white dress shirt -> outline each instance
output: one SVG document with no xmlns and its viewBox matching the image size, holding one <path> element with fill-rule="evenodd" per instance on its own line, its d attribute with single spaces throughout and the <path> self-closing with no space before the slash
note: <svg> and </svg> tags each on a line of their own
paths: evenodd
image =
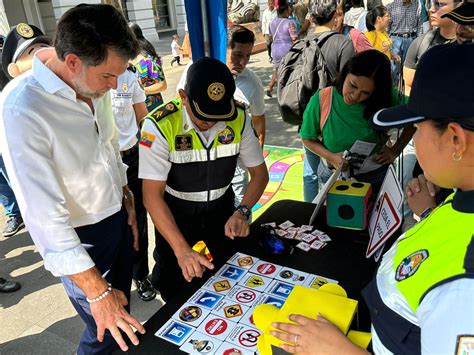
<svg viewBox="0 0 474 355">
<path fill-rule="evenodd" d="M 139 157 L 140 161 L 139 168 L 139 178 L 151 180 L 166 181 L 171 167 L 169 160 L 169 144 L 150 119 L 145 120 L 142 128 L 142 132 L 146 132 L 155 136 L 155 139 L 150 148 L 139 144 Z M 246 119 L 245 125 L 241 140 L 239 157 L 246 167 L 254 167 L 264 163 L 264 160 L 261 148 L 251 126 L 249 119 Z M 183 106 L 182 115 L 183 113 L 183 132 L 185 133 L 193 129 L 195 130 L 205 144 L 209 145 L 215 138 L 226 126 L 226 122 L 219 122 L 210 129 L 204 132 L 196 128 Z"/>
<path fill-rule="evenodd" d="M 267 8 L 267 9 L 264 10 L 261 23 L 262 23 L 262 33 L 265 35 L 270 35 L 270 24 L 277 16 L 277 10 L 275 9 L 271 10 Z"/>
<path fill-rule="evenodd" d="M 139 83 L 137 74 L 130 70 L 126 70 L 123 74 L 118 77 L 117 90 L 111 90 L 113 111 L 113 115 L 119 132 L 119 141 L 120 151 L 124 151 L 133 147 L 138 141 L 137 135 L 138 131 L 138 126 L 136 121 L 136 117 L 133 105 L 141 102 L 145 102 L 146 98 L 144 90 Z"/>
<path fill-rule="evenodd" d="M 260 116 L 265 114 L 264 88 L 261 81 L 255 73 L 250 69 L 246 67 L 239 75 L 235 77 L 236 91 L 234 94 L 234 98 L 245 103 L 249 106 L 249 111 L 251 115 L 256 116 Z"/>
<path fill-rule="evenodd" d="M 94 224 L 119 211 L 122 205 L 122 186 L 126 185 L 126 167 L 121 161 L 118 143 L 118 134 L 112 114 L 111 98 L 109 94 L 93 101 L 94 114 L 86 103 L 77 99 L 75 91 L 63 81 L 43 63 L 49 49 L 43 49 L 35 55 L 32 70 L 14 80 L 4 89 L 0 102 L 2 121 L 0 125 L 0 143 L 7 170 L 23 217 L 30 234 L 45 262 L 45 268 L 57 276 L 76 274 L 90 268 L 95 265 L 75 232 L 74 227 Z"/>
</svg>

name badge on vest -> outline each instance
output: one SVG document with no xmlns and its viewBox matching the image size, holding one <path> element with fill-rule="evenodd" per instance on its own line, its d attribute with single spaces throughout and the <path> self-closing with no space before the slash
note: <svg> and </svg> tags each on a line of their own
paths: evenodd
<svg viewBox="0 0 474 355">
<path fill-rule="evenodd" d="M 175 138 L 175 146 L 177 151 L 192 150 L 192 136 L 190 135 L 177 135 Z"/>
</svg>

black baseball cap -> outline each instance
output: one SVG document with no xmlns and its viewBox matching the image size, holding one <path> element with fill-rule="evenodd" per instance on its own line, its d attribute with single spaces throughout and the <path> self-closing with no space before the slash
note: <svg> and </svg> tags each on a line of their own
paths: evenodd
<svg viewBox="0 0 474 355">
<path fill-rule="evenodd" d="M 208 57 L 204 57 L 193 63 L 190 67 L 187 74 L 185 89 L 184 90 L 188 97 L 191 109 L 196 118 L 201 120 L 210 122 L 225 121 L 232 121 L 238 116 L 237 108 L 233 96 L 236 88 L 234 79 L 231 73 L 225 64 L 216 59 Z"/>
<path fill-rule="evenodd" d="M 20 23 L 11 29 L 6 38 L 3 46 L 2 59 L 2 68 L 5 74 L 9 76 L 8 71 L 8 65 L 11 63 L 15 63 L 18 58 L 23 54 L 28 47 L 36 43 L 44 43 L 48 45 L 52 44 L 51 38 L 45 35 L 40 29 L 35 26 L 24 23 Z"/>
<path fill-rule="evenodd" d="M 450 122 L 458 122 L 465 128 L 474 130 L 474 119 L 474 72 L 473 68 L 474 58 L 474 44 L 451 44 L 434 46 L 423 55 L 417 67 L 410 96 L 407 104 L 378 111 L 374 116 L 371 123 L 374 127 L 382 129 L 396 127 L 401 127 L 429 119 Z"/>
<path fill-rule="evenodd" d="M 464 0 L 463 3 L 450 12 L 441 16 L 443 18 L 447 17 L 457 23 L 463 25 L 474 25 L 474 0 Z"/>
</svg>

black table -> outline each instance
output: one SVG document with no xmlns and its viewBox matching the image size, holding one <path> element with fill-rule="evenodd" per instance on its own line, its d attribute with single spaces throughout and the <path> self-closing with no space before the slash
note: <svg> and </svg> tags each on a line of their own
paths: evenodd
<svg viewBox="0 0 474 355">
<path fill-rule="evenodd" d="M 325 220 L 325 208 L 321 209 L 314 223 L 315 228 L 326 232 L 332 239 L 323 250 L 305 252 L 297 248 L 292 255 L 267 255 L 258 243 L 258 238 L 264 230 L 259 226 L 263 223 L 272 222 L 279 224 L 289 219 L 298 226 L 308 223 L 315 206 L 309 203 L 290 200 L 283 200 L 275 203 L 266 210 L 257 220 L 252 223 L 250 236 L 246 238 L 239 238 L 235 240 L 235 251 L 251 255 L 266 261 L 337 280 L 342 287 L 347 291 L 349 297 L 359 300 L 359 309 L 358 318 L 351 328 L 368 331 L 370 327 L 368 310 L 360 295 L 361 290 L 365 287 L 374 275 L 376 264 L 372 259 L 366 259 L 365 254 L 369 238 L 367 231 L 362 232 L 328 227 Z M 178 354 L 182 353 L 175 345 L 153 335 L 204 283 L 213 273 L 206 271 L 204 278 L 194 280 L 186 291 L 178 295 L 167 303 L 154 315 L 149 319 L 145 325 L 147 333 L 143 336 L 139 334 L 140 343 L 138 347 L 130 346 L 129 353 L 149 354 Z M 216 265 L 216 271 L 223 265 Z M 289 241 L 296 245 L 298 241 Z"/>
</svg>

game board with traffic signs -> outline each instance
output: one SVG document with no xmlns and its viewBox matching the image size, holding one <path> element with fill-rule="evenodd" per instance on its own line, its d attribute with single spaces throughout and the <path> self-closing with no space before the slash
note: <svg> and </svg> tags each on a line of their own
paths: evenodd
<svg viewBox="0 0 474 355">
<path fill-rule="evenodd" d="M 203 286 L 182 305 L 169 321 L 158 330 L 155 335 L 178 346 L 183 352 L 195 354 L 203 353 L 208 354 L 252 354 L 257 352 L 257 340 L 261 333 L 255 326 L 252 316 L 256 306 L 260 304 L 272 304 L 280 309 L 295 285 L 301 285 L 317 289 L 328 282 L 337 283 L 335 280 L 264 261 L 246 254 L 236 253 Z"/>
</svg>

